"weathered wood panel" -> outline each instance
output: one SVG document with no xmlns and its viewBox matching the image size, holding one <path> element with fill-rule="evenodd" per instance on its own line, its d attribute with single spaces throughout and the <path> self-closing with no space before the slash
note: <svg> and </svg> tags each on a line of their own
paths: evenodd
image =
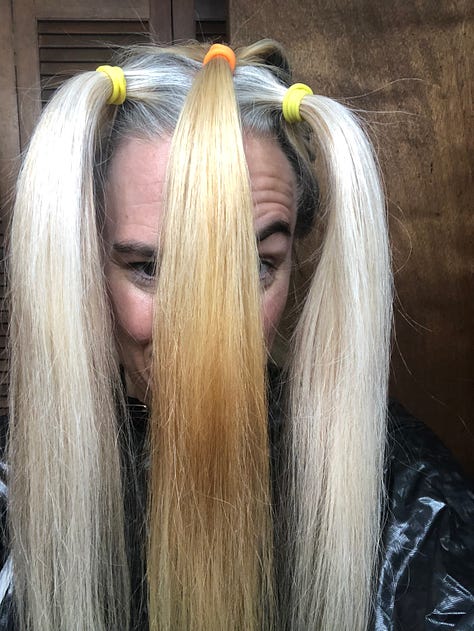
<svg viewBox="0 0 474 631">
<path fill-rule="evenodd" d="M 394 3 L 387 0 L 301 0 L 297 3 L 274 0 L 261 0 L 257 6 L 250 0 L 230 0 L 230 38 L 234 45 L 248 43 L 262 37 L 273 37 L 286 45 L 296 70 L 296 79 L 306 81 L 318 92 L 344 100 L 354 108 L 379 112 L 375 114 L 363 114 L 379 152 L 388 196 L 397 289 L 396 326 L 392 376 L 392 393 L 439 434 L 467 469 L 474 474 L 473 367 L 473 247 L 474 237 L 472 166 L 472 76 L 469 64 L 473 54 L 473 7 L 468 0 L 432 2 L 428 0 L 404 0 Z"/>
</svg>

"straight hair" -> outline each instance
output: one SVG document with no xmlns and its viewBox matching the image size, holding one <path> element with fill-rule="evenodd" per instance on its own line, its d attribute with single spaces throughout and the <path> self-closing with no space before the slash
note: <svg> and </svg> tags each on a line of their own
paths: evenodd
<svg viewBox="0 0 474 631">
<path fill-rule="evenodd" d="M 160 239 L 160 264 L 154 326 L 154 380 L 152 413 L 150 427 L 152 451 L 150 486 L 148 577 L 151 629 L 170 631 L 180 629 L 258 631 L 274 628 L 273 550 L 269 469 L 270 465 L 265 392 L 265 351 L 260 310 L 257 251 L 253 225 L 253 206 L 232 75 L 227 62 L 218 58 L 209 62 L 195 78 L 174 132 L 169 163 L 164 224 Z M 198 128 L 200 143 L 195 142 Z"/>
</svg>

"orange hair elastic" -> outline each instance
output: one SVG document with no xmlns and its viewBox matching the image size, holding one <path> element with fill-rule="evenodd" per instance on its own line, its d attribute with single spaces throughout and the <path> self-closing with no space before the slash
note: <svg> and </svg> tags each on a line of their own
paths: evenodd
<svg viewBox="0 0 474 631">
<path fill-rule="evenodd" d="M 221 44 L 213 44 L 205 56 L 203 61 L 203 65 L 207 64 L 210 60 L 216 57 L 222 57 L 226 59 L 230 67 L 232 72 L 234 72 L 236 64 L 236 57 L 234 51 L 229 47 L 225 45 Z"/>
</svg>

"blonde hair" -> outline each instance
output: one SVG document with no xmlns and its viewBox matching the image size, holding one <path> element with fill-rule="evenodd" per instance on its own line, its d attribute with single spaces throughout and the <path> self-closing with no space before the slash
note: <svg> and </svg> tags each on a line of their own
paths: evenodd
<svg viewBox="0 0 474 631">
<path fill-rule="evenodd" d="M 11 524 L 15 592 L 21 628 L 39 631 L 118 628 L 128 617 L 129 588 L 124 539 L 122 488 L 116 423 L 118 384 L 118 369 L 114 359 L 111 322 L 109 317 L 94 199 L 93 164 L 96 141 L 95 133 L 108 89 L 91 74 L 69 82 L 46 110 L 32 140 L 18 182 L 18 189 L 10 235 L 11 379 L 9 436 L 10 486 L 9 512 Z"/>
<path fill-rule="evenodd" d="M 125 53 L 120 61 L 127 80 L 127 101 L 119 109 L 105 105 L 110 87 L 106 75 L 90 72 L 73 79 L 52 99 L 38 126 L 20 176 L 10 239 L 11 334 L 10 477 L 10 516 L 16 599 L 22 631 L 132 629 L 130 583 L 123 503 L 124 404 L 103 271 L 101 236 L 104 180 L 116 147 L 126 137 L 173 137 L 169 163 L 155 307 L 152 404 L 149 439 L 150 452 L 147 565 L 150 629 L 167 630 L 366 630 L 370 614 L 379 539 L 390 320 L 391 286 L 384 202 L 371 146 L 352 114 L 336 102 L 317 96 L 306 96 L 300 109 L 305 122 L 291 126 L 282 119 L 281 106 L 289 78 L 286 58 L 276 43 L 265 41 L 237 52 L 238 64 L 233 78 L 225 61 L 217 58 L 203 68 L 204 47 L 143 48 Z M 277 139 L 297 175 L 299 204 L 298 231 L 307 232 L 317 209 L 325 232 L 319 258 L 295 331 L 285 380 L 288 384 L 279 500 L 272 504 L 263 337 L 249 179 L 243 148 L 242 132 Z"/>
<path fill-rule="evenodd" d="M 273 627 L 267 617 L 274 610 L 269 456 L 265 396 L 265 354 L 262 324 L 258 316 L 260 303 L 256 244 L 253 227 L 253 207 L 232 77 L 227 61 L 218 59 L 207 65 L 195 80 L 182 111 L 173 138 L 170 160 L 165 226 L 160 239 L 161 260 L 155 313 L 154 342 L 156 362 L 151 429 L 152 459 L 150 522 L 151 526 L 148 566 L 151 629 L 172 629 L 258 631 Z M 196 121 L 201 121 L 198 144 L 195 135 Z M 179 248 L 175 247 L 176 235 L 181 235 Z"/>
</svg>

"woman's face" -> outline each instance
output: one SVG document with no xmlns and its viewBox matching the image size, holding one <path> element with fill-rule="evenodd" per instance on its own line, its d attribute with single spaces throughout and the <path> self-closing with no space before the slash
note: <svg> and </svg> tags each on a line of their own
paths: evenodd
<svg viewBox="0 0 474 631">
<path fill-rule="evenodd" d="M 106 190 L 106 216 L 104 232 L 107 251 L 105 270 L 116 324 L 116 336 L 120 359 L 125 371 L 128 394 L 146 402 L 152 353 L 152 334 L 155 261 L 159 256 L 156 246 L 163 216 L 163 190 L 170 145 L 170 140 L 145 141 L 131 138 L 123 142 L 116 152 L 111 164 Z M 275 140 L 246 137 L 245 150 L 250 176 L 254 208 L 254 226 L 260 260 L 260 278 L 265 339 L 269 349 L 287 299 L 290 275 L 293 238 L 296 220 L 296 190 L 295 177 L 288 161 Z"/>
</svg>

